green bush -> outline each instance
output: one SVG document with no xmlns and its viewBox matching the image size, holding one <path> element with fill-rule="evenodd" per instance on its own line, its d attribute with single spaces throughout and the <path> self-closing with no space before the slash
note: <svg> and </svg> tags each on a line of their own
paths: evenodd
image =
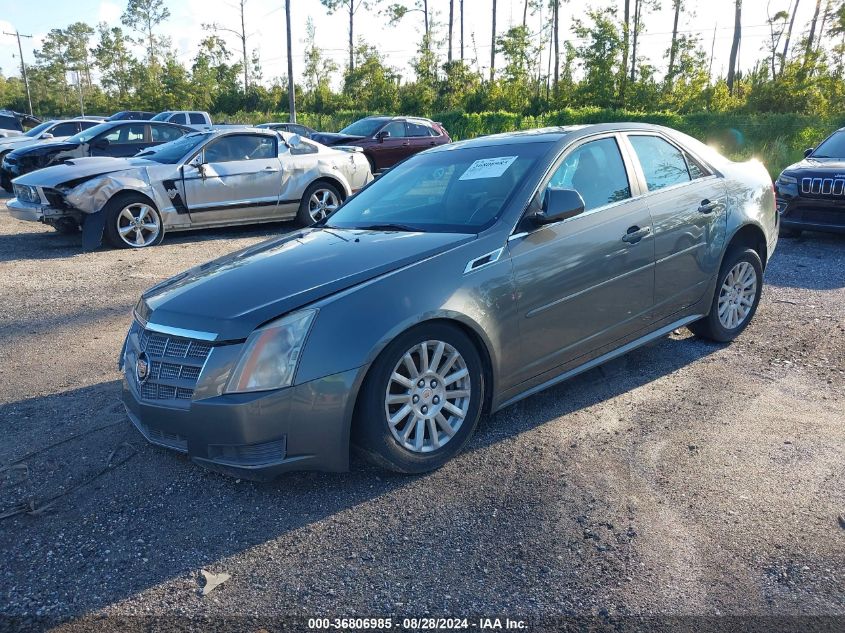
<svg viewBox="0 0 845 633">
<path fill-rule="evenodd" d="M 746 114 L 703 112 L 685 115 L 667 112 L 641 112 L 586 107 L 564 109 L 532 116 L 503 111 L 472 113 L 453 111 L 433 114 L 430 118 L 442 123 L 455 141 L 484 135 L 549 126 L 574 125 L 624 121 L 643 122 L 667 126 L 689 134 L 715 147 L 732 158 L 739 160 L 755 157 L 763 162 L 774 177 L 786 166 L 800 159 L 805 149 L 816 144 L 833 131 L 845 125 L 845 116 L 826 117 L 798 114 L 770 113 Z M 337 131 L 354 121 L 372 113 L 360 111 L 340 111 L 330 114 L 298 113 L 298 122 L 322 131 Z M 264 114 L 256 112 L 239 112 L 233 115 L 216 115 L 214 119 L 221 122 L 256 123 L 270 120 L 287 121 L 287 113 Z"/>
</svg>

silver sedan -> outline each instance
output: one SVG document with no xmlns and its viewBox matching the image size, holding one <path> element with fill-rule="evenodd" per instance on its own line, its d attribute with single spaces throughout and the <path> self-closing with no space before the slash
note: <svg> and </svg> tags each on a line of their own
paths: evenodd
<svg viewBox="0 0 845 633">
<path fill-rule="evenodd" d="M 164 232 L 295 219 L 305 227 L 321 220 L 337 208 L 345 199 L 373 179 L 367 159 L 357 148 L 329 148 L 291 134 L 251 128 L 230 128 L 195 133 L 150 149 L 128 159 L 110 158 L 79 158 L 16 178 L 13 182 L 15 197 L 8 205 L 11 215 L 19 219 L 43 222 L 64 233 L 83 229 L 83 247 L 96 248 L 104 237 L 115 247 L 141 248 L 161 243 Z"/>
</svg>

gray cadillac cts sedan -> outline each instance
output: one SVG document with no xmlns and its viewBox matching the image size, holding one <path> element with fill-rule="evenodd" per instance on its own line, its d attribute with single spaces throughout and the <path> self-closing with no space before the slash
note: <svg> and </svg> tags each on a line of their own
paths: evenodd
<svg viewBox="0 0 845 633">
<path fill-rule="evenodd" d="M 604 124 L 490 136 L 439 147 L 410 158 L 350 198 L 328 220 L 189 270 L 150 289 L 140 299 L 120 358 L 124 374 L 123 397 L 130 419 L 149 441 L 187 454 L 198 463 L 239 476 L 264 479 L 295 469 L 345 470 L 353 445 L 380 466 L 407 474 L 438 468 L 467 443 L 482 414 L 497 410 L 685 325 L 699 336 L 726 343 L 738 335 L 750 322 L 759 303 L 765 267 L 776 245 L 778 226 L 772 182 L 760 162 L 733 163 L 699 142 L 674 130 L 641 124 Z"/>
</svg>

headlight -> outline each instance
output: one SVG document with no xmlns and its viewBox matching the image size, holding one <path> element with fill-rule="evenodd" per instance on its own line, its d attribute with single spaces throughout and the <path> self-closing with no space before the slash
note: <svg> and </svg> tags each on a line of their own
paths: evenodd
<svg viewBox="0 0 845 633">
<path fill-rule="evenodd" d="M 797 178 L 792 176 L 781 174 L 778 179 L 778 184 L 785 185 L 797 185 L 798 181 Z"/>
<path fill-rule="evenodd" d="M 234 393 L 270 390 L 290 386 L 293 380 L 303 347 L 312 323 L 317 313 L 315 308 L 292 313 L 253 332 L 247 340 L 239 361 L 227 384 L 226 393 Z"/>
<path fill-rule="evenodd" d="M 28 185 L 13 184 L 13 188 L 16 198 L 20 201 L 38 204 L 41 202 L 37 187 Z"/>
</svg>

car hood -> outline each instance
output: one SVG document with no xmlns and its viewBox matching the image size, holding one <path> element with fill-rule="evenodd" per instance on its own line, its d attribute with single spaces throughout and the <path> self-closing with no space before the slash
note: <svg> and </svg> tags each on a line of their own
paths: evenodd
<svg viewBox="0 0 845 633">
<path fill-rule="evenodd" d="M 38 154 L 47 154 L 55 152 L 71 150 L 76 149 L 80 145 L 75 142 L 58 141 L 50 140 L 50 141 L 19 148 L 14 151 L 16 156 L 24 156 Z"/>
<path fill-rule="evenodd" d="M 15 182 L 19 184 L 47 187 L 55 187 L 64 183 L 111 173 L 158 164 L 142 158 L 85 157 L 84 157 L 69 159 L 63 163 L 31 172 L 17 178 Z"/>
<path fill-rule="evenodd" d="M 49 142 L 53 142 L 69 137 L 63 137 L 47 139 L 34 138 L 24 135 L 23 135 L 0 140 L 0 152 L 12 149 L 17 149 L 38 144 L 44 144 Z"/>
<path fill-rule="evenodd" d="M 845 174 L 845 159 L 839 158 L 820 158 L 808 157 L 797 163 L 791 165 L 784 170 L 785 172 L 804 171 L 837 171 Z"/>
<path fill-rule="evenodd" d="M 368 137 L 343 134 L 339 133 L 324 133 L 320 132 L 312 135 L 312 140 L 327 146 L 342 144 L 347 144 L 367 138 Z"/>
<path fill-rule="evenodd" d="M 400 268 L 438 254 L 474 239 L 474 235 L 443 233 L 393 232 L 361 230 L 313 228 L 271 240 L 189 270 L 150 289 L 144 295 L 135 310 L 143 320 L 164 326 L 215 333 L 219 341 L 244 339 L 258 326 L 303 306 Z"/>
</svg>

